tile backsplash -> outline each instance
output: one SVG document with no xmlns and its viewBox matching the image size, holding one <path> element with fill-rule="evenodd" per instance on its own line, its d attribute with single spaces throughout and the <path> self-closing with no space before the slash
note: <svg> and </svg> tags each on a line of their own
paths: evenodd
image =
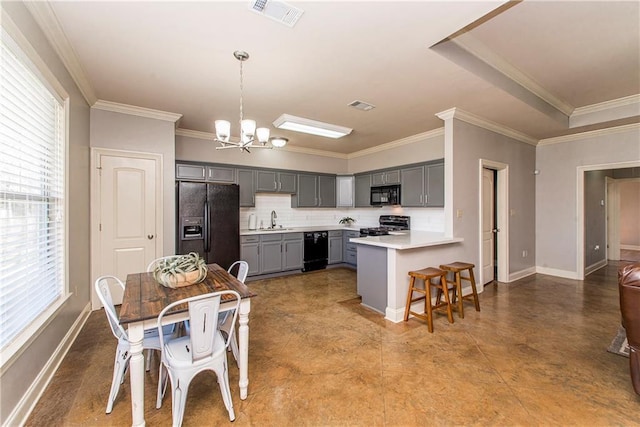
<svg viewBox="0 0 640 427">
<path fill-rule="evenodd" d="M 410 208 L 392 207 L 370 208 L 291 208 L 291 195 L 286 194 L 256 193 L 255 198 L 255 208 L 240 208 L 240 228 L 243 230 L 248 228 L 248 221 L 250 214 L 255 214 L 257 219 L 257 226 L 269 227 L 271 212 L 275 211 L 277 216 L 276 224 L 285 227 L 321 226 L 328 225 L 337 225 L 342 217 L 349 216 L 357 220 L 353 227 L 372 227 L 378 225 L 379 216 L 391 214 L 400 215 L 407 215 L 411 217 L 411 229 L 418 230 L 444 232 L 444 213 L 443 208 Z"/>
</svg>

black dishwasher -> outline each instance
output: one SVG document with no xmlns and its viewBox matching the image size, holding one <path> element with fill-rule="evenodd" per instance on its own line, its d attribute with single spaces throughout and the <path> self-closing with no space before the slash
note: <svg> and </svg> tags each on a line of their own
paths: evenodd
<svg viewBox="0 0 640 427">
<path fill-rule="evenodd" d="M 303 271 L 312 271 L 326 268 L 328 261 L 328 231 L 320 231 L 316 232 L 304 232 L 304 264 Z"/>
</svg>

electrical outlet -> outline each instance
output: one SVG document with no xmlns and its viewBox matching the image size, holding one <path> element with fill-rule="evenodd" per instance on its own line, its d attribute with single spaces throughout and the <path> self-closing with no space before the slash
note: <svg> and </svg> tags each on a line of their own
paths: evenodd
<svg viewBox="0 0 640 427">
<path fill-rule="evenodd" d="M 456 217 L 458 218 L 462 218 L 463 216 L 463 210 L 459 209 L 456 212 Z"/>
<path fill-rule="evenodd" d="M 528 256 L 528 252 L 527 250 L 523 250 L 522 255 L 523 259 L 524 258 Z"/>
</svg>

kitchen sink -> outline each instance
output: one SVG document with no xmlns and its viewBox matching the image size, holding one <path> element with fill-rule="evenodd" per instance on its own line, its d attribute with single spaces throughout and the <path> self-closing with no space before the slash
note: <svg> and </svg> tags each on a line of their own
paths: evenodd
<svg viewBox="0 0 640 427">
<path fill-rule="evenodd" d="M 267 228 L 263 229 L 256 230 L 258 231 L 263 232 L 275 232 L 282 231 L 293 230 L 293 228 Z"/>
</svg>

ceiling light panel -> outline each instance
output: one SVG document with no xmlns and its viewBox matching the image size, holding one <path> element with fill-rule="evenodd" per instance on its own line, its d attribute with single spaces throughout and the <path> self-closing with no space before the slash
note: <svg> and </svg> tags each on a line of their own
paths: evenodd
<svg viewBox="0 0 640 427">
<path fill-rule="evenodd" d="M 332 138 L 339 138 L 347 135 L 351 133 L 353 129 L 304 118 L 298 117 L 287 114 L 283 114 L 272 123 L 276 127 L 282 129 L 300 132 L 320 136 Z"/>
<path fill-rule="evenodd" d="M 294 26 L 300 18 L 304 12 L 303 10 L 290 5 L 284 2 L 273 0 L 253 0 L 249 2 L 249 9 L 257 13 L 290 27 Z"/>
</svg>

